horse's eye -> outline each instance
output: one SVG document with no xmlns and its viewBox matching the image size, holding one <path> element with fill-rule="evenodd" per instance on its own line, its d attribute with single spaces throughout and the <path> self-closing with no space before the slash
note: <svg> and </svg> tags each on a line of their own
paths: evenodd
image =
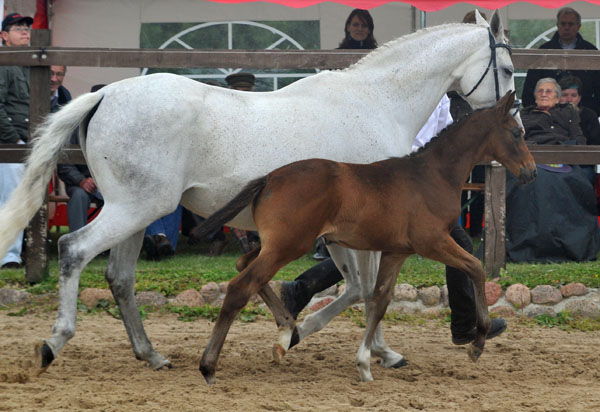
<svg viewBox="0 0 600 412">
<path fill-rule="evenodd" d="M 511 129 L 511 132 L 513 136 L 513 138 L 518 139 L 522 136 L 522 132 L 521 128 L 517 127 L 515 127 Z"/>
<path fill-rule="evenodd" d="M 504 71 L 506 75 L 510 77 L 511 76 L 513 75 L 513 70 L 508 68 L 504 68 Z"/>
</svg>

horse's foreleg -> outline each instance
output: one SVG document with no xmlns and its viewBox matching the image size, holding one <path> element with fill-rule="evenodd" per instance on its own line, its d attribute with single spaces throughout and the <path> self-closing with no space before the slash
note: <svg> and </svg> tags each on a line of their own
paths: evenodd
<svg viewBox="0 0 600 412">
<path fill-rule="evenodd" d="M 142 321 L 136 302 L 134 293 L 135 289 L 135 269 L 143 238 L 144 231 L 140 231 L 128 239 L 111 249 L 108 265 L 105 275 L 118 306 L 134 353 L 137 359 L 146 361 L 148 366 L 153 369 L 159 369 L 163 367 L 171 367 L 171 362 L 155 351 L 145 332 Z"/>
<path fill-rule="evenodd" d="M 367 326 L 360 345 L 356 355 L 356 364 L 361 380 L 367 382 L 373 380 L 370 369 L 371 348 L 373 344 L 373 340 L 380 322 L 391 300 L 396 279 L 400 269 L 407 255 L 394 255 L 383 253 L 381 259 L 376 283 L 371 296 L 367 304 Z"/>
<path fill-rule="evenodd" d="M 362 282 L 362 275 L 368 273 L 373 273 L 372 277 L 375 278 L 379 264 L 380 252 L 358 251 L 331 244 L 327 246 L 334 261 L 338 269 L 344 278 L 345 282 L 345 287 L 343 293 L 332 302 L 319 310 L 305 317 L 300 325 L 297 326 L 298 342 L 293 341 L 291 346 L 293 346 L 306 337 L 321 330 L 336 316 L 352 304 L 356 303 L 362 298 L 365 288 Z"/>
<path fill-rule="evenodd" d="M 254 260 L 237 276 L 229 282 L 225 298 L 211 336 L 201 359 L 199 368 L 205 379 L 208 384 L 213 384 L 216 382 L 215 375 L 216 364 L 229 329 L 239 311 L 246 305 L 251 296 L 259 292 L 276 273 L 278 269 L 288 262 L 281 263 L 273 254 L 263 253 L 262 253 Z"/>
</svg>

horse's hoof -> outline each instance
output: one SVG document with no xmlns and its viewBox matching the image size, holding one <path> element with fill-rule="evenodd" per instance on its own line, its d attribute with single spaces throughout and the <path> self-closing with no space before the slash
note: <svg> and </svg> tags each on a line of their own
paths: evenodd
<svg viewBox="0 0 600 412">
<path fill-rule="evenodd" d="M 404 358 L 402 359 L 394 364 L 393 366 L 392 364 L 392 368 L 400 368 L 408 365 L 408 363 Z"/>
<path fill-rule="evenodd" d="M 272 349 L 272 353 L 273 359 L 277 364 L 280 364 L 286 354 L 286 352 L 284 348 L 279 344 L 274 344 Z"/>
<path fill-rule="evenodd" d="M 53 353 L 51 349 L 47 343 L 43 341 L 37 341 L 34 346 L 33 361 L 33 365 L 32 365 L 35 369 L 35 374 L 38 375 L 46 371 L 55 358 Z"/>
<path fill-rule="evenodd" d="M 168 369 L 172 369 L 173 367 L 172 363 L 167 359 L 164 360 L 164 361 L 154 364 L 148 363 L 148 365 L 147 365 L 150 369 L 157 370 Z"/>
<path fill-rule="evenodd" d="M 483 351 L 483 350 L 479 348 L 472 344 L 469 348 L 468 351 L 469 358 L 474 362 L 476 362 L 481 355 Z"/>
</svg>

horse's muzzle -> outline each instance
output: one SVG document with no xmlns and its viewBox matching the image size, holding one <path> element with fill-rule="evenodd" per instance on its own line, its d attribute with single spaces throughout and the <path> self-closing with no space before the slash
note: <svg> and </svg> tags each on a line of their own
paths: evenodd
<svg viewBox="0 0 600 412">
<path fill-rule="evenodd" d="M 537 175 L 537 169 L 535 166 L 532 168 L 528 168 L 524 167 L 520 169 L 519 180 L 521 184 L 526 184 L 530 183 L 536 179 Z"/>
</svg>

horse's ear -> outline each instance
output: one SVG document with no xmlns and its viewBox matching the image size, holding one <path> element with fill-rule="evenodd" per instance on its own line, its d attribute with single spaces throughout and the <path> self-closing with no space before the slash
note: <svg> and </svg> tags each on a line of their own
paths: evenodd
<svg viewBox="0 0 600 412">
<path fill-rule="evenodd" d="M 494 38 L 499 39 L 504 35 L 504 30 L 502 22 L 500 18 L 498 9 L 495 9 L 490 19 L 490 27 Z"/>
<path fill-rule="evenodd" d="M 476 24 L 481 25 L 487 27 L 489 27 L 489 25 L 487 21 L 483 18 L 477 9 L 475 9 L 475 20 Z"/>
</svg>

